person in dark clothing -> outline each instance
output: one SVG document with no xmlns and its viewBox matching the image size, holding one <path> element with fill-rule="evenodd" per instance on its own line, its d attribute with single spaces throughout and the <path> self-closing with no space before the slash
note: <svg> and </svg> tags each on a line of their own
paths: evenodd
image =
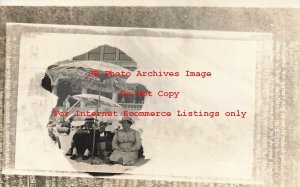
<svg viewBox="0 0 300 187">
<path fill-rule="evenodd" d="M 73 146 L 72 144 L 73 149 L 72 156 L 69 158 L 74 159 L 76 159 L 78 155 L 83 155 L 83 160 L 87 159 L 88 157 L 89 152 L 88 151 L 90 148 L 90 144 L 89 146 L 90 140 L 90 135 L 89 131 L 85 127 L 81 127 L 81 128 L 77 130 L 73 137 L 72 142 Z"/>
<path fill-rule="evenodd" d="M 72 140 L 71 147 L 66 155 L 68 156 L 71 155 L 70 159 L 76 159 L 79 155 L 83 155 L 81 159 L 86 160 L 88 159 L 90 154 L 97 154 L 98 150 L 97 149 L 96 143 L 100 141 L 101 128 L 97 128 L 97 124 L 94 119 L 95 118 L 86 118 L 85 121 L 84 125 L 79 128 L 75 133 L 73 136 Z M 92 153 L 93 149 L 95 151 Z M 94 145 L 93 147 L 93 143 L 94 141 Z"/>
</svg>

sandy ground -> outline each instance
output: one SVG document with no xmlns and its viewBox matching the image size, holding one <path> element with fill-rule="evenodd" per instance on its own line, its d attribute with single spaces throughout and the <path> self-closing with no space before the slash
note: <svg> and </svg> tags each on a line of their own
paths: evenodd
<svg viewBox="0 0 300 187">
<path fill-rule="evenodd" d="M 133 170 L 139 166 L 144 164 L 149 160 L 147 159 L 141 159 L 136 162 L 133 166 L 125 166 L 117 164 L 105 164 L 103 160 L 102 160 L 98 157 L 94 157 L 94 159 L 90 158 L 88 160 L 84 160 L 80 157 L 79 156 L 76 160 L 72 160 L 68 157 L 70 156 L 65 156 L 69 161 L 74 168 L 74 169 L 78 171 L 90 172 L 94 172 L 115 173 L 125 173 L 129 172 Z M 72 131 L 69 136 L 64 134 L 60 135 L 59 136 L 61 143 L 61 150 L 62 148 L 64 154 L 67 152 L 70 147 L 71 143 L 71 140 L 75 131 Z"/>
</svg>

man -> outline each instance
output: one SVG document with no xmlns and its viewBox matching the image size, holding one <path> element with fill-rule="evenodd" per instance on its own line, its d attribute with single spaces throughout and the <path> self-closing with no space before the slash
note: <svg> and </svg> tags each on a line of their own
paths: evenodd
<svg viewBox="0 0 300 187">
<path fill-rule="evenodd" d="M 84 124 L 76 131 L 72 139 L 71 147 L 67 153 L 67 156 L 71 155 L 70 159 L 76 159 L 79 155 L 83 155 L 81 159 L 86 160 L 88 159 L 90 154 L 96 154 L 98 152 L 97 148 L 96 143 L 100 141 L 100 134 L 102 130 L 98 126 L 93 117 L 87 117 Z M 92 153 L 92 152 L 94 148 L 94 152 Z M 93 147 L 93 143 L 94 141 L 94 145 Z M 95 130 L 95 135 L 94 133 Z"/>
</svg>

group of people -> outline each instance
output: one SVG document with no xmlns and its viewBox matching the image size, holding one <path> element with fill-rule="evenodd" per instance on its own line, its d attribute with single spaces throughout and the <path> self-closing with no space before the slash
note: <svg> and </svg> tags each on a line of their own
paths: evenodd
<svg viewBox="0 0 300 187">
<path fill-rule="evenodd" d="M 131 128 L 135 121 L 129 117 L 123 117 L 121 121 L 118 122 L 122 124 L 122 129 L 117 128 L 112 131 L 107 131 L 105 127 L 111 126 L 113 122 L 98 122 L 93 118 L 90 117 L 85 119 L 85 123 L 77 129 L 75 133 L 72 138 L 71 146 L 66 155 L 74 160 L 81 156 L 83 160 L 87 160 L 91 156 L 97 156 L 102 159 L 107 163 L 116 163 L 124 165 L 131 165 L 141 157 L 143 157 L 143 149 L 141 143 L 141 139 L 139 131 L 135 130 Z"/>
</svg>

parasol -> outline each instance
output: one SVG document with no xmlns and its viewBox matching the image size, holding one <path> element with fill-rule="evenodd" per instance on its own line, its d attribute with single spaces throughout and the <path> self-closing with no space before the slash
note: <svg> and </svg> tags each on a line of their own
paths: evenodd
<svg viewBox="0 0 300 187">
<path fill-rule="evenodd" d="M 78 94 L 80 95 L 76 95 L 70 96 L 75 100 L 84 102 L 88 104 L 90 110 L 88 110 L 90 113 L 95 112 L 110 112 L 115 111 L 119 114 L 120 114 L 124 111 L 123 110 L 122 106 L 121 106 L 112 100 L 106 97 L 102 96 L 101 97 L 100 101 L 99 99 L 99 95 L 89 94 Z M 110 121 L 119 121 L 121 117 L 122 116 L 102 116 L 102 120 L 103 122 Z M 75 113 L 72 113 L 66 120 L 70 117 L 71 119 L 75 117 Z M 72 124 L 72 126 L 80 126 L 80 124 Z M 72 105 L 71 109 L 73 107 Z"/>
<path fill-rule="evenodd" d="M 60 79 L 67 79 L 71 84 L 73 86 L 82 88 L 83 87 L 93 90 L 108 92 L 118 92 L 121 90 L 129 90 L 130 84 L 126 83 L 127 76 L 106 76 L 105 72 L 109 71 L 127 74 L 131 74 L 131 71 L 127 69 L 117 65 L 101 61 L 67 61 L 62 64 L 49 68 L 46 73 L 49 77 L 53 83 Z M 93 76 L 90 75 L 91 71 L 97 71 L 97 73 Z"/>
<path fill-rule="evenodd" d="M 99 96 L 98 95 L 90 94 L 81 94 L 77 95 L 74 95 L 71 97 L 78 101 L 82 101 L 86 103 L 91 104 L 96 106 L 98 103 Z M 121 107 L 120 105 L 110 99 L 106 97 L 102 96 L 100 102 L 99 101 L 99 106 L 106 107 Z"/>
<path fill-rule="evenodd" d="M 122 75 L 130 75 L 131 71 L 120 66 L 114 64 L 101 61 L 92 61 L 67 61 L 61 62 L 57 65 L 49 67 L 46 73 L 50 78 L 52 83 L 55 84 L 61 79 L 67 80 L 72 86 L 76 87 L 99 91 L 98 95 L 84 94 L 72 96 L 74 99 L 88 103 L 96 107 L 96 112 L 103 109 L 122 108 L 121 106 L 109 99 L 103 96 L 101 98 L 101 92 L 118 93 L 122 90 L 131 92 L 135 92 L 137 84 L 130 84 L 126 83 L 127 76 Z M 117 76 L 108 76 L 104 73 L 108 71 L 117 72 L 120 74 Z M 94 153 L 95 133 L 95 127 L 94 129 L 93 144 L 93 148 L 92 153 Z M 74 108 L 74 106 L 69 109 L 69 111 Z M 91 72 L 96 72 L 92 75 Z M 96 119 L 97 121 L 97 114 Z"/>
</svg>

